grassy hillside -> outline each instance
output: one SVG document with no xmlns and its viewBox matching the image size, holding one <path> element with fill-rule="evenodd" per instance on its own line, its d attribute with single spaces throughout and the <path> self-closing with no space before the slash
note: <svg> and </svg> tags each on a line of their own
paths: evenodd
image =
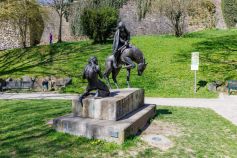
<svg viewBox="0 0 237 158">
<path fill-rule="evenodd" d="M 237 79 L 237 30 L 219 31 L 221 30 L 208 30 L 189 34 L 182 38 L 178 38 L 171 36 L 141 36 L 133 37 L 131 43 L 135 45 L 143 51 L 148 62 L 148 66 L 143 76 L 138 78 L 136 68 L 132 72 L 131 83 L 133 87 L 145 88 L 147 96 L 172 97 L 213 97 L 218 95 L 210 92 L 202 84 L 216 80 L 225 81 L 231 79 Z M 46 76 L 50 75 L 61 76 L 69 76 L 73 77 L 73 85 L 67 88 L 64 92 L 82 92 L 86 85 L 86 83 L 80 79 L 83 68 L 90 56 L 94 55 L 98 57 L 103 71 L 104 67 L 105 58 L 111 54 L 111 42 L 104 45 L 92 45 L 90 41 L 85 41 L 81 42 L 56 44 L 52 46 L 40 46 L 32 48 L 22 49 L 18 49 L 0 52 L 0 78 L 17 77 L 26 75 L 33 76 Z M 193 94 L 193 87 L 194 73 L 190 70 L 191 54 L 194 51 L 200 51 L 200 71 L 198 71 L 198 79 L 200 87 L 196 95 Z M 126 72 L 123 70 L 119 76 L 118 80 L 121 87 L 126 87 Z"/>
</svg>

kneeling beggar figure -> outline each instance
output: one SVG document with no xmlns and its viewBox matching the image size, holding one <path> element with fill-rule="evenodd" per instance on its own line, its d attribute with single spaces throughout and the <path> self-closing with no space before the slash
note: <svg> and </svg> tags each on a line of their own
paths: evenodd
<svg viewBox="0 0 237 158">
<path fill-rule="evenodd" d="M 88 63 L 85 68 L 83 74 L 83 79 L 87 79 L 88 83 L 86 90 L 81 96 L 79 100 L 82 106 L 83 106 L 83 98 L 91 94 L 89 93 L 94 90 L 97 90 L 95 96 L 96 97 L 106 97 L 110 95 L 110 93 L 109 89 L 106 84 L 99 80 L 99 76 L 101 78 L 103 78 L 103 76 L 101 72 L 99 67 L 97 58 L 95 57 L 91 57 L 88 61 Z"/>
</svg>

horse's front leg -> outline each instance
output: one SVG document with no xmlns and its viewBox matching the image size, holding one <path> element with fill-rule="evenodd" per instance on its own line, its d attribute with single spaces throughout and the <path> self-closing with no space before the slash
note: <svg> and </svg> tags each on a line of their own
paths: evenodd
<svg viewBox="0 0 237 158">
<path fill-rule="evenodd" d="M 127 69 L 132 69 L 136 67 L 136 66 L 131 59 L 132 58 L 126 57 L 124 59 L 126 63 L 126 66 L 123 67 Z"/>
<path fill-rule="evenodd" d="M 130 83 L 130 75 L 131 69 L 127 69 L 127 82 L 128 88 L 131 88 Z"/>
<path fill-rule="evenodd" d="M 131 69 L 135 68 L 136 66 L 131 59 L 132 58 L 126 57 L 124 59 L 126 63 L 126 65 L 127 66 L 123 67 L 127 69 L 127 82 L 128 88 L 132 87 L 130 85 L 130 73 Z"/>
</svg>

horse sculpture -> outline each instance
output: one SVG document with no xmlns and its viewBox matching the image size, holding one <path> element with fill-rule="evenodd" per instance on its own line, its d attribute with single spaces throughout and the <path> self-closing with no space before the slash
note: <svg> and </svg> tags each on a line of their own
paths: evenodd
<svg viewBox="0 0 237 158">
<path fill-rule="evenodd" d="M 118 68 L 115 68 L 113 62 L 114 62 L 114 58 L 113 55 L 109 56 L 106 60 L 106 69 L 104 73 L 104 77 L 106 80 L 111 90 L 111 85 L 109 79 L 110 74 L 112 73 L 112 78 L 116 87 L 119 88 L 117 81 L 117 76 L 119 73 L 122 67 L 121 65 L 125 65 L 124 66 L 123 68 L 127 69 L 127 84 L 129 89 L 130 87 L 130 75 L 131 69 L 133 69 L 136 67 L 135 62 L 137 65 L 137 71 L 139 76 L 141 76 L 143 72 L 146 68 L 147 64 L 145 61 L 145 59 L 143 53 L 137 48 L 133 46 L 128 47 L 130 48 L 123 47 L 121 48 L 122 52 L 117 62 L 119 66 Z"/>
</svg>

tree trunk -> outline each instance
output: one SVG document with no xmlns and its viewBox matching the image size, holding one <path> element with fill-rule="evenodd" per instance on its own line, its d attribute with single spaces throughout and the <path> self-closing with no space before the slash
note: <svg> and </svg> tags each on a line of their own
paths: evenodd
<svg viewBox="0 0 237 158">
<path fill-rule="evenodd" d="M 59 30 L 58 37 L 58 43 L 61 43 L 62 41 L 62 15 L 61 13 L 60 18 Z"/>
<path fill-rule="evenodd" d="M 24 36 L 23 47 L 26 48 L 27 44 L 27 34 L 28 24 L 28 20 L 26 16 L 25 19 L 25 23 L 24 32 Z"/>
<path fill-rule="evenodd" d="M 181 21 L 180 17 L 176 17 L 175 22 L 175 27 L 174 25 L 175 29 L 175 36 L 178 37 L 182 36 L 183 34 L 183 29 L 181 25 L 182 25 L 180 21 Z"/>
</svg>

